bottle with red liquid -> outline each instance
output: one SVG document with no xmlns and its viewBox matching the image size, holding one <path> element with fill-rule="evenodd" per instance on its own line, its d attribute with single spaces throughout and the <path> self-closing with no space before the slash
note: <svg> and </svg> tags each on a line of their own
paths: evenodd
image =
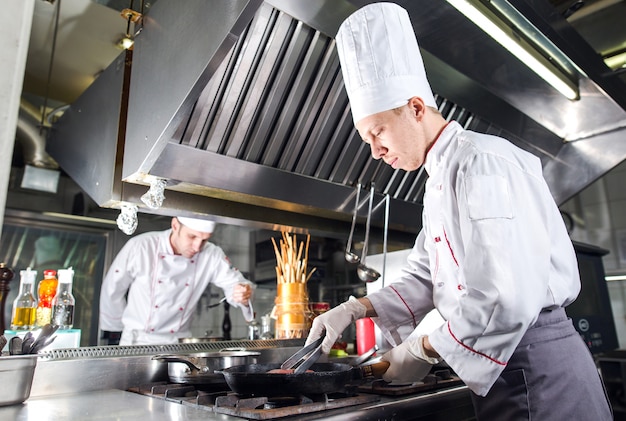
<svg viewBox="0 0 626 421">
<path fill-rule="evenodd" d="M 36 324 L 39 328 L 51 323 L 52 313 L 52 301 L 56 294 L 58 284 L 57 271 L 48 269 L 50 270 L 44 270 L 44 278 L 40 282 L 38 288 L 38 294 L 39 300 L 36 315 Z"/>
</svg>

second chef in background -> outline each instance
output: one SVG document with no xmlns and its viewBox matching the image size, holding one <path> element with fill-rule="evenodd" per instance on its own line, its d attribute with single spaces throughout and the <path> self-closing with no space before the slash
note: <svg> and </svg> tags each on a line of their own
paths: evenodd
<svg viewBox="0 0 626 421">
<path fill-rule="evenodd" d="M 221 248 L 208 241 L 214 231 L 215 223 L 211 221 L 184 217 L 173 217 L 170 230 L 144 233 L 130 239 L 114 260 L 103 282 L 100 298 L 100 330 L 122 333 L 119 345 L 134 345 L 176 343 L 179 338 L 191 336 L 190 328 L 195 308 L 205 289 L 211 283 L 223 289 L 229 303 L 240 308 L 246 321 L 253 320 L 252 296 L 255 286 L 234 268 Z"/>
</svg>

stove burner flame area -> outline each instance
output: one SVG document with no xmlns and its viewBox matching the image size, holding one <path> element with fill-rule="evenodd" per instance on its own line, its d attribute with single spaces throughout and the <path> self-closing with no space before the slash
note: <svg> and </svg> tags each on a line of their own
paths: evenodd
<svg viewBox="0 0 626 421">
<path fill-rule="evenodd" d="M 273 409 L 302 404 L 306 403 L 310 403 L 312 402 L 309 398 L 301 397 L 310 401 L 308 402 L 303 402 L 303 399 L 295 397 L 273 397 L 263 404 L 263 409 Z"/>
</svg>

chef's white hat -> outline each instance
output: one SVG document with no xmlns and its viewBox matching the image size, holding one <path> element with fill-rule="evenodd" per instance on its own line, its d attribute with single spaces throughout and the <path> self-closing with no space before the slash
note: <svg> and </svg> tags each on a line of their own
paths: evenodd
<svg viewBox="0 0 626 421">
<path fill-rule="evenodd" d="M 336 36 L 336 43 L 346 88 L 350 102 L 354 123 L 369 115 L 403 106 L 413 96 L 420 96 L 427 106 L 437 107 L 426 75 L 422 59 L 412 25 L 406 10 L 394 3 L 374 3 L 357 10 L 342 23 Z"/>
<path fill-rule="evenodd" d="M 185 217 L 177 217 L 178 220 L 184 225 L 193 230 L 205 233 L 213 233 L 215 226 L 215 222 L 207 220 Z"/>
</svg>

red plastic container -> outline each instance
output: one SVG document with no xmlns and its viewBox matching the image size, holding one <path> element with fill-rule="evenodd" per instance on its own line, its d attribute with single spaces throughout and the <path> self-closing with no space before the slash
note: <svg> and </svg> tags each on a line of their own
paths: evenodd
<svg viewBox="0 0 626 421">
<path fill-rule="evenodd" d="M 362 318 L 357 320 L 356 321 L 356 336 L 357 354 L 361 355 L 370 350 L 376 344 L 375 333 L 375 327 L 374 323 L 371 318 Z"/>
</svg>

